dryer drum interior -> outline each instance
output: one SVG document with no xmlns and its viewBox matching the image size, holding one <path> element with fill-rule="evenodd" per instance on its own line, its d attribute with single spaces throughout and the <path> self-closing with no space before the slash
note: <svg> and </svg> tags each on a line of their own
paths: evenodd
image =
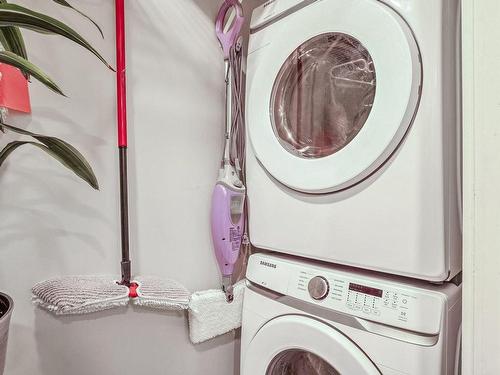
<svg viewBox="0 0 500 375">
<path fill-rule="evenodd" d="M 288 58 L 283 65 L 274 84 L 270 105 L 271 121 L 275 134 L 285 149 L 299 157 L 308 158 L 318 158 L 331 155 L 343 148 L 356 136 L 364 125 L 371 111 L 374 102 L 376 89 L 376 75 L 373 61 L 367 49 L 355 38 L 343 33 L 332 32 L 319 35 L 300 45 Z"/>
</svg>

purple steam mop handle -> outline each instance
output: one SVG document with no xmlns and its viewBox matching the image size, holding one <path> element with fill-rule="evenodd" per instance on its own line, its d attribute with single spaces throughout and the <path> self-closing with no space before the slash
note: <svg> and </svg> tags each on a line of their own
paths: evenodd
<svg viewBox="0 0 500 375">
<path fill-rule="evenodd" d="M 213 191 L 211 219 L 212 225 L 212 235 L 216 252 L 216 256 L 222 276 L 231 276 L 233 272 L 235 264 L 238 258 L 241 244 L 244 226 L 244 221 L 243 208 L 245 197 L 245 193 L 244 189 L 233 189 L 222 183 L 218 183 Z"/>
<path fill-rule="evenodd" d="M 241 31 L 244 21 L 243 10 L 239 1 L 237 0 L 226 0 L 221 7 L 216 19 L 216 33 L 221 45 L 225 60 L 229 59 L 230 50 L 236 43 Z M 225 21 L 227 13 L 232 9 L 235 11 L 234 18 L 232 25 L 227 32 L 224 32 Z"/>
</svg>

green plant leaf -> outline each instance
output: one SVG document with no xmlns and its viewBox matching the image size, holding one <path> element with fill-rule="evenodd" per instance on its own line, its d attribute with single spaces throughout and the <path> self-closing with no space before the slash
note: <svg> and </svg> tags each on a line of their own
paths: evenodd
<svg viewBox="0 0 500 375">
<path fill-rule="evenodd" d="M 93 23 L 100 33 L 103 39 L 104 39 L 104 34 L 102 30 L 98 24 L 92 19 L 84 13 L 76 8 L 74 7 L 66 1 L 64 0 L 51 0 L 58 4 L 69 8 L 73 10 L 89 20 L 89 21 Z"/>
<path fill-rule="evenodd" d="M 2 151 L 0 151 L 0 168 L 9 155 L 19 147 L 29 142 L 15 141 L 6 145 Z"/>
<path fill-rule="evenodd" d="M 5 27 L 0 29 L 0 42 L 6 51 L 10 51 L 26 59 L 27 59 L 27 53 L 23 37 L 22 36 L 18 27 Z"/>
<path fill-rule="evenodd" d="M 83 155 L 74 147 L 68 143 L 55 137 L 46 136 L 34 133 L 4 123 L 0 123 L 4 128 L 19 134 L 33 137 L 41 143 L 26 141 L 15 141 L 8 144 L 0 153 L 0 167 L 7 157 L 14 151 L 22 145 L 29 144 L 39 148 L 47 153 L 73 172 L 79 177 L 88 183 L 92 187 L 97 190 L 99 189 L 98 181 L 90 165 Z"/>
<path fill-rule="evenodd" d="M 64 94 L 62 91 L 54 81 L 38 67 L 27 60 L 9 51 L 0 51 L 0 62 L 16 67 L 25 72 L 26 72 L 38 80 L 46 86 L 55 92 L 64 96 Z"/>
<path fill-rule="evenodd" d="M 19 28 L 15 27 L 5 27 L 0 29 L 0 43 L 6 51 L 14 53 L 22 58 L 27 59 L 27 53 L 23 38 Z M 22 72 L 26 79 L 29 80 L 30 76 L 28 72 L 22 69 Z"/>
<path fill-rule="evenodd" d="M 15 26 L 35 31 L 40 33 L 57 34 L 69 39 L 90 51 L 104 63 L 109 68 L 114 70 L 106 60 L 101 56 L 97 50 L 93 47 L 79 34 L 76 31 L 65 24 L 52 17 L 39 13 L 18 5 L 12 4 L 4 3 L 0 5 L 0 27 Z"/>
<path fill-rule="evenodd" d="M 24 58 L 24 59 L 28 59 L 26 48 L 25 44 L 24 39 L 18 27 L 4 27 L 0 29 L 0 43 L 5 50 L 12 52 Z M 28 80 L 29 78 L 29 74 L 23 70 L 23 73 Z M 0 0 L 0 4 L 7 4 L 7 0 Z"/>
</svg>

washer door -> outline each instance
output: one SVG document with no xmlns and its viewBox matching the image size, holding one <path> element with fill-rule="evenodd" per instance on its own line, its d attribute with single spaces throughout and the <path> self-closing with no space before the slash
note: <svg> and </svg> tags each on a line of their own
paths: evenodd
<svg viewBox="0 0 500 375">
<path fill-rule="evenodd" d="M 396 149 L 409 129 L 418 107 L 422 70 L 418 46 L 408 25 L 393 9 L 375 0 L 325 0 L 312 3 L 257 33 L 270 33 L 262 38 L 269 42 L 256 51 L 250 77 L 248 100 L 248 125 L 251 144 L 259 161 L 274 178 L 292 189 L 312 193 L 333 192 L 347 188 L 361 181 L 382 165 Z"/>
<path fill-rule="evenodd" d="M 378 375 L 382 374 L 364 353 L 361 349 L 340 332 L 330 326 L 309 317 L 296 315 L 288 315 L 274 319 L 263 326 L 258 332 L 249 345 L 242 367 L 242 375 Z"/>
</svg>

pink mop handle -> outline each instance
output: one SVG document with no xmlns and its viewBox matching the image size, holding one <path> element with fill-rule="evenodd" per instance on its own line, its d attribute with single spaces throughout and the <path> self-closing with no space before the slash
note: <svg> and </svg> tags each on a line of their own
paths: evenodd
<svg viewBox="0 0 500 375">
<path fill-rule="evenodd" d="M 118 138 L 119 153 L 120 175 L 120 204 L 121 226 L 121 241 L 122 259 L 121 263 L 122 277 L 121 285 L 131 286 L 131 266 L 129 245 L 129 222 L 128 199 L 127 141 L 127 118 L 126 95 L 126 69 L 125 46 L 125 7 L 124 0 L 115 0 L 116 14 L 116 48 L 117 80 L 117 116 Z M 131 296 L 133 294 L 131 289 Z"/>
<path fill-rule="evenodd" d="M 117 67 L 116 71 L 117 77 L 117 114 L 118 136 L 118 147 L 127 147 L 127 115 L 126 92 L 126 71 L 125 26 L 125 11 L 124 0 L 115 0 L 116 12 L 116 51 Z"/>
</svg>

